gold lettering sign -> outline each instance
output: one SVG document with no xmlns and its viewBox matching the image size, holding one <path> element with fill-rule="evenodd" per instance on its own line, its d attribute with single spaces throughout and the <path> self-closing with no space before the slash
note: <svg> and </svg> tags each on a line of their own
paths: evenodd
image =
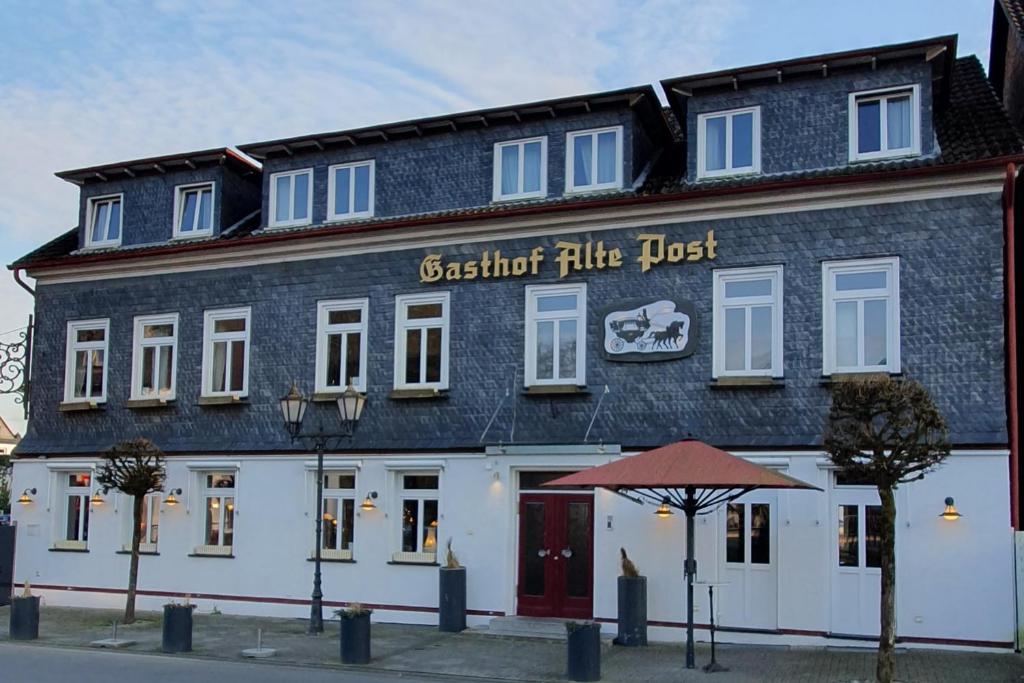
<svg viewBox="0 0 1024 683">
<path fill-rule="evenodd" d="M 484 250 L 478 259 L 462 261 L 445 261 L 442 254 L 429 254 L 422 259 L 420 266 L 420 282 L 427 283 L 449 281 L 534 276 L 539 275 L 541 263 L 545 260 L 544 247 L 538 246 L 533 248 L 528 256 L 505 257 L 500 250 Z M 682 242 L 669 242 L 664 234 L 641 234 L 637 236 L 641 253 L 636 258 L 643 274 L 659 264 L 674 264 L 715 259 L 718 244 L 711 229 L 705 239 Z M 624 263 L 622 250 L 618 248 L 606 248 L 603 241 L 583 243 L 560 241 L 555 244 L 557 253 L 554 259 L 558 267 L 559 278 L 564 278 L 574 273 L 596 270 L 619 269 Z"/>
</svg>

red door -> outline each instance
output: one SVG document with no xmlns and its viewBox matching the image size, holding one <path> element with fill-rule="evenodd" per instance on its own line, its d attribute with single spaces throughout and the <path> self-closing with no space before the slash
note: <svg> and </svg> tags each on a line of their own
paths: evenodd
<svg viewBox="0 0 1024 683">
<path fill-rule="evenodd" d="M 590 619 L 592 614 L 593 560 L 593 495 L 522 493 L 520 499 L 518 614 L 528 616 Z"/>
</svg>

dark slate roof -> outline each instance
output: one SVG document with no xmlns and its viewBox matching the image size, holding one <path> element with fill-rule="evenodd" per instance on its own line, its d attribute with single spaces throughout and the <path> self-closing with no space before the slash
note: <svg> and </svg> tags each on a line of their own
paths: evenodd
<svg viewBox="0 0 1024 683">
<path fill-rule="evenodd" d="M 946 166 L 1020 154 L 1024 145 L 995 94 L 977 58 L 970 56 L 955 60 L 949 102 L 936 113 L 935 126 L 941 152 L 938 156 L 807 170 L 790 173 L 697 182 L 686 182 L 680 130 L 675 125 L 670 128 L 675 141 L 665 145 L 655 160 L 643 186 L 636 191 L 624 190 L 588 195 L 506 203 L 395 217 L 378 217 L 364 221 L 289 229 L 261 230 L 258 211 L 218 236 L 184 244 L 146 244 L 100 251 L 78 252 L 77 231 L 73 229 L 14 262 L 8 267 L 12 269 L 57 261 L 95 260 L 106 255 L 138 254 L 203 247 L 212 243 L 255 241 L 264 236 L 298 234 L 315 235 L 342 230 L 356 232 L 382 225 L 399 225 L 459 218 L 512 214 L 571 205 L 579 207 L 642 195 L 678 195 L 683 198 L 690 193 L 706 194 L 719 189 L 773 185 L 802 180 L 835 178 Z M 666 123 L 674 117 L 665 116 Z"/>
<path fill-rule="evenodd" d="M 1024 0 L 999 0 L 1003 6 L 1006 14 L 1009 19 L 1015 26 L 1018 35 L 1024 36 Z"/>
<path fill-rule="evenodd" d="M 161 174 L 171 171 L 221 164 L 228 164 L 243 172 L 259 172 L 262 165 L 247 156 L 229 148 L 215 148 L 205 150 L 117 162 L 58 172 L 55 176 L 78 185 L 92 181 L 104 182 L 116 177 L 134 177 L 147 174 Z"/>
</svg>

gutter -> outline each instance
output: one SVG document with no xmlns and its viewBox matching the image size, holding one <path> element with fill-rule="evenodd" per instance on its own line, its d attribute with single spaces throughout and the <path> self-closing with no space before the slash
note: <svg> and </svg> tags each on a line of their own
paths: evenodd
<svg viewBox="0 0 1024 683">
<path fill-rule="evenodd" d="M 1019 421 L 1017 323 L 1015 244 L 1015 196 L 1018 167 L 1012 162 L 1006 166 L 1006 183 L 1004 193 L 1004 236 L 1006 284 L 1007 372 L 1008 391 L 1007 396 L 1008 434 L 1010 453 L 1009 469 L 1010 483 L 1011 525 L 1014 530 L 1020 531 L 1019 488 Z"/>
<path fill-rule="evenodd" d="M 888 169 L 859 174 L 784 180 L 754 184 L 681 191 L 661 194 L 637 195 L 596 200 L 585 200 L 554 204 L 542 204 L 498 210 L 413 218 L 401 218 L 364 225 L 346 225 L 243 237 L 239 239 L 176 245 L 141 251 L 112 252 L 83 256 L 53 258 L 31 263 L 16 263 L 6 266 L 11 270 L 28 267 L 33 269 L 141 258 L 279 242 L 410 228 L 446 223 L 450 224 L 542 214 L 559 214 L 573 211 L 656 204 L 725 196 L 767 193 L 795 188 L 855 184 L 887 179 L 915 178 L 967 171 L 1005 168 L 1005 164 L 1024 162 L 1024 155 L 1015 154 L 974 161 L 892 170 Z"/>
<path fill-rule="evenodd" d="M 20 268 L 13 268 L 13 277 L 16 283 L 26 291 L 34 298 L 36 294 L 34 289 L 31 288 L 26 282 L 21 279 L 21 275 L 24 269 Z"/>
</svg>

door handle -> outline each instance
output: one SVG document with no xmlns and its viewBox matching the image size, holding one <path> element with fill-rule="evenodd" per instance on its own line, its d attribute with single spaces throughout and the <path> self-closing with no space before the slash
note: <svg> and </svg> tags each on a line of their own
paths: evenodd
<svg viewBox="0 0 1024 683">
<path fill-rule="evenodd" d="M 541 558 L 543 558 L 551 555 L 551 551 L 547 549 L 541 549 L 537 551 L 537 556 Z"/>
<path fill-rule="evenodd" d="M 572 550 L 570 548 L 566 548 L 561 550 L 561 556 L 567 559 L 572 558 L 573 554 Z"/>
</svg>

